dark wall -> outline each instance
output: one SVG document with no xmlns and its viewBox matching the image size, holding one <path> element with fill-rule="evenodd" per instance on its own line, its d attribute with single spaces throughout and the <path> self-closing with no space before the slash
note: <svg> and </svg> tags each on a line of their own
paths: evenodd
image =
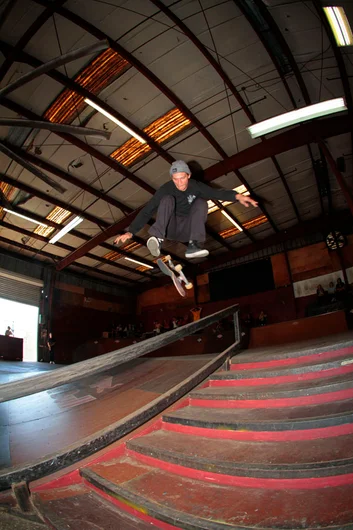
<svg viewBox="0 0 353 530">
<path fill-rule="evenodd" d="M 209 281 L 210 297 L 211 301 L 215 301 L 224 300 L 237 297 L 241 297 L 270 290 L 275 288 L 271 259 L 265 259 L 247 263 L 236 267 L 229 268 L 222 270 L 213 272 L 209 274 Z"/>
<path fill-rule="evenodd" d="M 295 302 L 292 286 L 289 286 L 247 296 L 235 298 L 202 304 L 203 310 L 203 316 L 208 315 L 220 310 L 225 307 L 234 304 L 239 304 L 240 308 L 241 316 L 245 316 L 250 311 L 255 319 L 263 309 L 268 315 L 268 323 L 282 322 L 284 321 L 296 319 Z"/>
<path fill-rule="evenodd" d="M 83 293 L 71 292 L 55 288 L 53 299 L 53 308 L 51 324 L 51 329 L 55 339 L 55 359 L 57 363 L 70 364 L 73 358 L 73 353 L 77 347 L 90 340 L 99 339 L 104 331 L 111 331 L 113 325 L 134 321 L 135 305 L 134 296 L 126 299 L 92 291 Z"/>
</svg>

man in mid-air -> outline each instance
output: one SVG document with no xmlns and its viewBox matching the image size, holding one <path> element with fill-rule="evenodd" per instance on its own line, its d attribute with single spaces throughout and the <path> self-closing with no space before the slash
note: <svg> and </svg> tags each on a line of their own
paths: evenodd
<svg viewBox="0 0 353 530">
<path fill-rule="evenodd" d="M 246 206 L 257 206 L 257 202 L 248 196 L 236 193 L 232 190 L 217 189 L 190 178 L 191 174 L 189 166 L 182 160 L 174 161 L 170 168 L 171 180 L 162 185 L 150 200 L 142 209 L 127 229 L 126 233 L 118 236 L 113 243 L 125 242 L 130 239 L 146 225 L 157 209 L 156 221 L 149 229 L 150 237 L 147 242 L 147 246 L 151 254 L 157 258 L 160 254 L 160 250 L 164 239 L 188 243 L 185 255 L 186 258 L 193 258 L 206 257 L 210 252 L 202 247 L 206 239 L 206 231 L 205 227 L 208 210 L 207 200 L 216 200 L 233 202 L 237 201 Z"/>
</svg>

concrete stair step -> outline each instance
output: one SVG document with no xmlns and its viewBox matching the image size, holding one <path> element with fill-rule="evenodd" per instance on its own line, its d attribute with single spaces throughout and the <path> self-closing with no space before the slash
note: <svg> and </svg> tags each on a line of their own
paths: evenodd
<svg viewBox="0 0 353 530">
<path fill-rule="evenodd" d="M 237 365 L 241 369 L 254 369 L 296 365 L 297 364 L 304 364 L 312 362 L 316 362 L 317 357 L 323 360 L 333 359 L 349 355 L 353 355 L 353 343 L 351 331 L 347 335 L 347 340 L 343 340 L 334 344 L 326 339 L 311 341 L 305 341 L 304 343 L 286 344 L 262 348 L 250 349 L 236 355 L 231 359 L 232 365 Z"/>
<path fill-rule="evenodd" d="M 251 527 L 285 529 L 318 529 L 330 527 L 332 520 L 337 528 L 348 529 L 353 519 L 353 505 L 351 501 L 353 494 L 353 485 L 326 487 L 315 490 L 309 488 L 310 478 L 307 482 L 307 488 L 277 489 L 258 487 L 247 488 L 234 486 L 224 486 L 181 476 L 170 472 L 159 470 L 127 457 L 110 465 L 101 464 L 80 470 L 86 484 L 126 505 L 127 510 L 132 507 L 142 514 L 147 514 L 155 519 L 179 528 L 219 530 L 233 528 L 247 528 Z"/>
<path fill-rule="evenodd" d="M 353 472 L 353 434 L 322 440 L 308 440 L 292 442 L 274 442 L 242 441 L 223 439 L 222 440 L 167 431 L 162 429 L 146 435 L 132 439 L 127 444 L 127 449 L 132 452 L 181 466 L 217 473 L 251 477 L 274 478 L 288 478 L 321 477 Z M 135 453 L 134 457 L 139 458 Z"/>
<path fill-rule="evenodd" d="M 351 374 L 347 379 L 336 377 L 334 383 L 331 379 L 330 384 L 325 384 L 325 381 L 317 380 L 316 381 L 300 382 L 290 385 L 285 385 L 246 386 L 220 385 L 203 387 L 195 390 L 190 393 L 189 404 L 194 406 L 227 407 L 252 407 L 263 408 L 276 406 L 281 407 L 294 406 L 329 402 L 353 398 L 353 378 Z M 219 404 L 222 400 L 223 404 Z"/>
<path fill-rule="evenodd" d="M 35 493 L 33 496 L 34 503 L 41 514 L 50 525 L 50 528 L 54 528 L 57 530 L 84 530 L 93 529 L 116 530 L 146 530 L 151 529 L 151 524 L 120 509 L 112 503 L 99 496 L 90 488 L 88 488 L 82 484 L 77 484 L 72 486 Z"/>
<path fill-rule="evenodd" d="M 323 428 L 353 423 L 353 401 L 350 399 L 337 402 L 299 407 L 272 408 L 262 409 L 260 414 L 258 408 L 217 408 L 188 406 L 162 416 L 164 422 L 211 429 L 242 431 L 291 431 Z"/>
</svg>

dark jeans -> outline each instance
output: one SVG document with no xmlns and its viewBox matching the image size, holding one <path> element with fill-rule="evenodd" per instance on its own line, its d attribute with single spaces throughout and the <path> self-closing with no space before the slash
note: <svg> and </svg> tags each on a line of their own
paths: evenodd
<svg viewBox="0 0 353 530">
<path fill-rule="evenodd" d="M 49 360 L 50 362 L 54 362 L 55 361 L 54 356 L 54 348 L 52 347 L 50 351 L 49 349 Z"/>
<path fill-rule="evenodd" d="M 162 198 L 157 211 L 156 221 L 149 230 L 149 234 L 162 239 L 166 238 L 175 241 L 186 242 L 193 240 L 200 242 L 204 242 L 206 238 L 205 224 L 207 219 L 207 214 L 208 210 L 207 201 L 199 198 L 194 201 L 191 207 L 189 214 L 185 216 L 176 215 L 175 208 L 175 198 L 169 195 Z"/>
</svg>

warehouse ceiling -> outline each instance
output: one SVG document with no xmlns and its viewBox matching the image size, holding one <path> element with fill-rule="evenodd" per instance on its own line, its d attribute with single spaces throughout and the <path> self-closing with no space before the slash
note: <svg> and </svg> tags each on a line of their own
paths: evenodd
<svg viewBox="0 0 353 530">
<path fill-rule="evenodd" d="M 146 247 L 148 225 L 133 241 L 118 248 L 112 242 L 129 225 L 137 210 L 147 202 L 158 188 L 169 179 L 169 164 L 177 158 L 189 162 L 195 178 L 201 178 L 215 186 L 249 193 L 260 201 L 258 207 L 245 208 L 239 204 L 209 204 L 206 246 L 211 253 L 201 269 L 267 245 L 290 230 L 292 234 L 320 224 L 320 219 L 349 209 L 352 178 L 352 102 L 353 46 L 337 47 L 322 8 L 329 2 L 285 0 L 126 0 L 7 0 L 0 2 L 0 185 L 2 204 L 0 212 L 0 249 L 55 265 L 58 270 L 67 269 L 131 288 L 158 279 L 161 275 Z M 343 96 L 349 111 L 292 127 L 253 141 L 247 129 L 251 124 L 300 107 Z M 184 244 L 167 241 L 164 251 L 186 264 Z M 48 241 L 77 215 L 84 221 L 54 244 Z M 87 98 L 141 136 L 139 140 L 86 102 Z M 343 7 L 353 27 L 353 4 L 347 0 L 334 3 Z M 18 217 L 13 212 L 28 216 L 31 220 Z M 26 126 L 13 120 L 27 120 Z M 339 175 L 334 175 L 338 160 Z"/>
</svg>

